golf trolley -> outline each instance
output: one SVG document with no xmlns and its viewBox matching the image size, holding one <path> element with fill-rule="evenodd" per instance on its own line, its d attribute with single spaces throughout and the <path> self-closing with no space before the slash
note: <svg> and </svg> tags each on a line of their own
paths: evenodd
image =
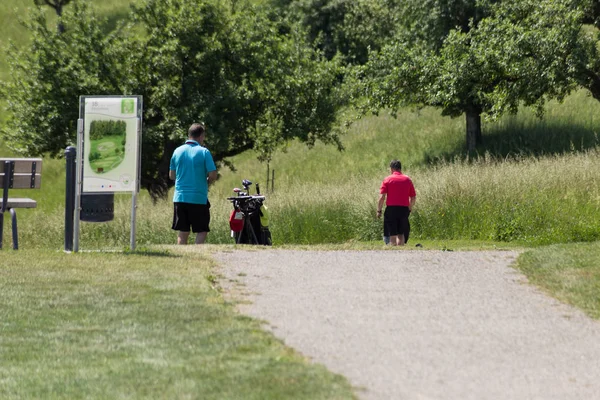
<svg viewBox="0 0 600 400">
<path fill-rule="evenodd" d="M 250 191 L 251 181 L 244 179 L 242 183 L 244 190 L 237 188 L 232 189 L 237 196 L 226 198 L 231 201 L 234 208 L 230 217 L 230 225 L 232 236 L 237 244 L 246 244 L 263 245 L 268 246 L 272 245 L 271 236 L 268 226 L 268 217 L 266 208 L 263 204 L 266 199 L 264 195 L 261 195 L 258 183 L 256 185 L 256 195 L 250 195 Z"/>
</svg>

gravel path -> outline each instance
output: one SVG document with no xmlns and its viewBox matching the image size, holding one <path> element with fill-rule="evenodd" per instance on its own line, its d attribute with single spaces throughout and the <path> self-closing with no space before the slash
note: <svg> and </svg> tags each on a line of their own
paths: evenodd
<svg viewBox="0 0 600 400">
<path fill-rule="evenodd" d="M 266 321 L 269 328 L 288 345 L 311 359 L 348 378 L 360 399 L 441 399 L 445 400 L 520 399 L 600 399 L 600 323 L 590 319 L 575 309 L 560 303 L 527 284 L 523 276 L 509 266 L 519 254 L 512 252 L 370 251 L 291 251 L 271 250 L 221 252 L 214 256 L 221 263 L 222 285 L 225 291 L 241 300 L 251 300 L 240 305 L 240 311 Z"/>
</svg>

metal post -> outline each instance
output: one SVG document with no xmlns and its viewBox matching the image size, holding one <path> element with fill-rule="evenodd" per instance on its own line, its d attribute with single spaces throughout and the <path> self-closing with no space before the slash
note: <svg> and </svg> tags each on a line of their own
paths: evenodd
<svg viewBox="0 0 600 400">
<path fill-rule="evenodd" d="M 141 118 L 137 118 L 137 135 L 138 151 L 136 155 L 137 160 L 136 161 L 136 182 L 134 190 L 132 194 L 131 224 L 130 237 L 130 250 L 135 252 L 136 244 L 136 221 L 137 201 L 137 197 L 139 190 L 141 174 L 141 170 L 140 166 L 141 160 L 141 144 L 141 131 L 142 125 Z M 140 107 L 142 105 L 137 105 Z"/>
<path fill-rule="evenodd" d="M 271 187 L 271 192 L 274 192 L 274 190 L 275 184 L 274 186 L 275 178 L 275 171 L 273 168 L 272 172 Z"/>
<path fill-rule="evenodd" d="M 4 214 L 8 208 L 7 204 L 8 196 L 8 192 L 10 184 L 10 177 L 12 173 L 12 163 L 9 161 L 4 161 L 4 168 L 3 191 L 3 200 L 2 205 L 0 211 L 0 249 L 2 249 L 3 243 L 3 236 Z"/>
<path fill-rule="evenodd" d="M 64 250 L 69 252 L 73 250 L 74 217 L 75 202 L 76 168 L 76 148 L 72 146 L 68 146 L 65 150 L 66 168 L 66 187 L 65 210 L 65 219 Z"/>
<path fill-rule="evenodd" d="M 268 162 L 267 164 L 267 171 L 266 188 L 266 193 L 269 193 L 269 176 L 270 174 L 269 175 L 270 170 L 269 172 L 270 166 Z"/>
<path fill-rule="evenodd" d="M 18 250 L 18 236 L 17 219 L 16 210 L 12 208 L 11 207 L 10 211 L 12 223 L 12 228 L 13 248 L 14 250 Z"/>
<path fill-rule="evenodd" d="M 78 119 L 78 144 L 76 154 L 76 179 L 75 192 L 74 215 L 74 232 L 73 251 L 78 253 L 79 249 L 80 220 L 81 204 L 81 198 L 83 175 L 83 169 L 84 137 L 84 123 L 83 119 Z"/>
<path fill-rule="evenodd" d="M 13 165 L 11 161 L 4 161 L 4 169 L 3 192 L 3 201 L 1 211 L 4 212 L 8 209 L 7 202 L 11 176 L 13 172 Z"/>
<path fill-rule="evenodd" d="M 137 193 L 133 191 L 132 199 L 131 220 L 130 243 L 130 250 L 134 252 L 136 245 L 136 221 L 137 199 Z"/>
</svg>

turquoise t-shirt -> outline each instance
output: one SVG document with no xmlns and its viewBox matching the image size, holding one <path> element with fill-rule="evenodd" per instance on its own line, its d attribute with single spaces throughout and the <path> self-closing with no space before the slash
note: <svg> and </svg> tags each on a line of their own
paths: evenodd
<svg viewBox="0 0 600 400">
<path fill-rule="evenodd" d="M 183 145 L 178 147 L 173 154 L 170 163 L 170 170 L 176 171 L 175 189 L 174 193 L 173 202 L 181 202 L 197 204 L 207 204 L 208 196 L 208 188 L 207 177 L 209 172 L 217 170 L 210 151 L 193 140 L 189 140 Z"/>
</svg>

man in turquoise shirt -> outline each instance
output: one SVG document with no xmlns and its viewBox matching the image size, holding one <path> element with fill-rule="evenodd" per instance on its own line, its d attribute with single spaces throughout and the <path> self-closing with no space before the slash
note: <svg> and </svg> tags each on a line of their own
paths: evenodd
<svg viewBox="0 0 600 400">
<path fill-rule="evenodd" d="M 210 204 L 208 200 L 208 185 L 217 179 L 217 171 L 210 151 L 203 146 L 206 134 L 204 124 L 193 123 L 188 130 L 188 140 L 174 151 L 170 163 L 169 178 L 175 181 L 175 188 L 173 200 L 174 210 L 172 229 L 179 231 L 177 243 L 183 245 L 187 244 L 190 232 L 190 228 L 196 235 L 195 244 L 204 244 L 209 229 L 210 219 Z"/>
</svg>

